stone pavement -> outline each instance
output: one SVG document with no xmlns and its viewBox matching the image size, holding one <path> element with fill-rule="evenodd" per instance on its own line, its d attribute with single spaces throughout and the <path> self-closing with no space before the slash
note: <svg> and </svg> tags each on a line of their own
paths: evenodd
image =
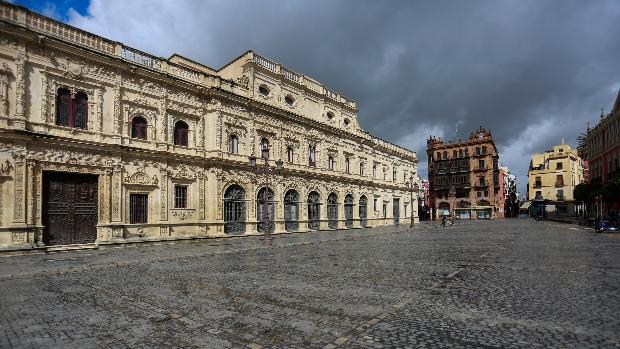
<svg viewBox="0 0 620 349">
<path fill-rule="evenodd" d="M 404 348 L 425 347 L 506 348 L 515 347 L 620 348 L 620 235 L 596 234 L 585 227 L 529 220 L 500 220 L 496 221 L 460 222 L 444 229 L 428 223 L 411 233 L 404 227 L 278 235 L 272 248 L 261 246 L 257 237 L 224 239 L 187 243 L 137 246 L 0 258 L 0 348 Z"/>
</svg>

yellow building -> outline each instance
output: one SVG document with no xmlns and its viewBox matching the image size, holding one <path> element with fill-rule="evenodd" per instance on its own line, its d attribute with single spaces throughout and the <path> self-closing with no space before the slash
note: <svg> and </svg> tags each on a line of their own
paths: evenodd
<svg viewBox="0 0 620 349">
<path fill-rule="evenodd" d="M 584 181 L 583 163 L 581 159 L 577 154 L 577 150 L 572 148 L 566 144 L 562 144 L 553 147 L 553 150 L 548 150 L 543 153 L 533 154 L 528 173 L 528 200 L 533 200 L 534 204 L 530 212 L 534 215 L 539 216 L 544 206 L 546 214 L 551 214 L 557 216 L 567 216 L 574 215 L 574 204 L 573 191 L 575 186 Z"/>
</svg>

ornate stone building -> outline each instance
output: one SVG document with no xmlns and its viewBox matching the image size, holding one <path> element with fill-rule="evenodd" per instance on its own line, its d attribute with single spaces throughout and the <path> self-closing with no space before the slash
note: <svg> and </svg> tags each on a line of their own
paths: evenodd
<svg viewBox="0 0 620 349">
<path fill-rule="evenodd" d="M 358 126 L 356 103 L 307 76 L 294 72 L 249 50 L 218 71 L 178 55 L 164 60 L 3 2 L 0 11 L 0 246 L 10 248 L 73 244 L 212 237 L 255 234 L 263 228 L 258 221 L 266 198 L 276 232 L 353 228 L 393 224 L 417 214 L 417 203 L 409 203 L 408 178 L 417 178 L 416 153 L 369 135 Z M 248 165 L 248 156 L 259 155 L 268 146 L 267 162 L 284 161 L 284 168 L 267 183 Z"/>
<path fill-rule="evenodd" d="M 428 170 L 430 189 L 430 203 L 433 219 L 444 216 L 454 216 L 458 219 L 486 219 L 495 218 L 499 209 L 503 204 L 500 200 L 499 155 L 490 132 L 481 127 L 470 135 L 467 140 L 450 141 L 446 143 L 439 139 L 431 136 L 427 142 Z"/>
</svg>

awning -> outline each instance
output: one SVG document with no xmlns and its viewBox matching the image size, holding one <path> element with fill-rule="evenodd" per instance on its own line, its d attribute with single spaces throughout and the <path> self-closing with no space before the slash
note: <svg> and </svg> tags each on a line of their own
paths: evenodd
<svg viewBox="0 0 620 349">
<path fill-rule="evenodd" d="M 520 207 L 520 209 L 524 209 L 525 210 L 529 209 L 530 205 L 531 207 L 532 201 L 525 201 Z"/>
</svg>

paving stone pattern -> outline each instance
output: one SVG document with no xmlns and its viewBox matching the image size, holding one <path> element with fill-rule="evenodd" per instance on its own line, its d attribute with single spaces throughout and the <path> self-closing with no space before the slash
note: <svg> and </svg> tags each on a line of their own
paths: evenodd
<svg viewBox="0 0 620 349">
<path fill-rule="evenodd" d="M 0 348 L 418 348 L 513 348 L 620 348 L 620 235 L 598 234 L 584 228 L 565 224 L 524 220 L 500 220 L 496 221 L 460 222 L 444 229 L 428 222 L 412 233 L 404 227 L 309 233 L 276 236 L 273 247 L 263 247 L 257 237 L 222 239 L 188 243 L 137 246 L 0 258 Z"/>
</svg>

